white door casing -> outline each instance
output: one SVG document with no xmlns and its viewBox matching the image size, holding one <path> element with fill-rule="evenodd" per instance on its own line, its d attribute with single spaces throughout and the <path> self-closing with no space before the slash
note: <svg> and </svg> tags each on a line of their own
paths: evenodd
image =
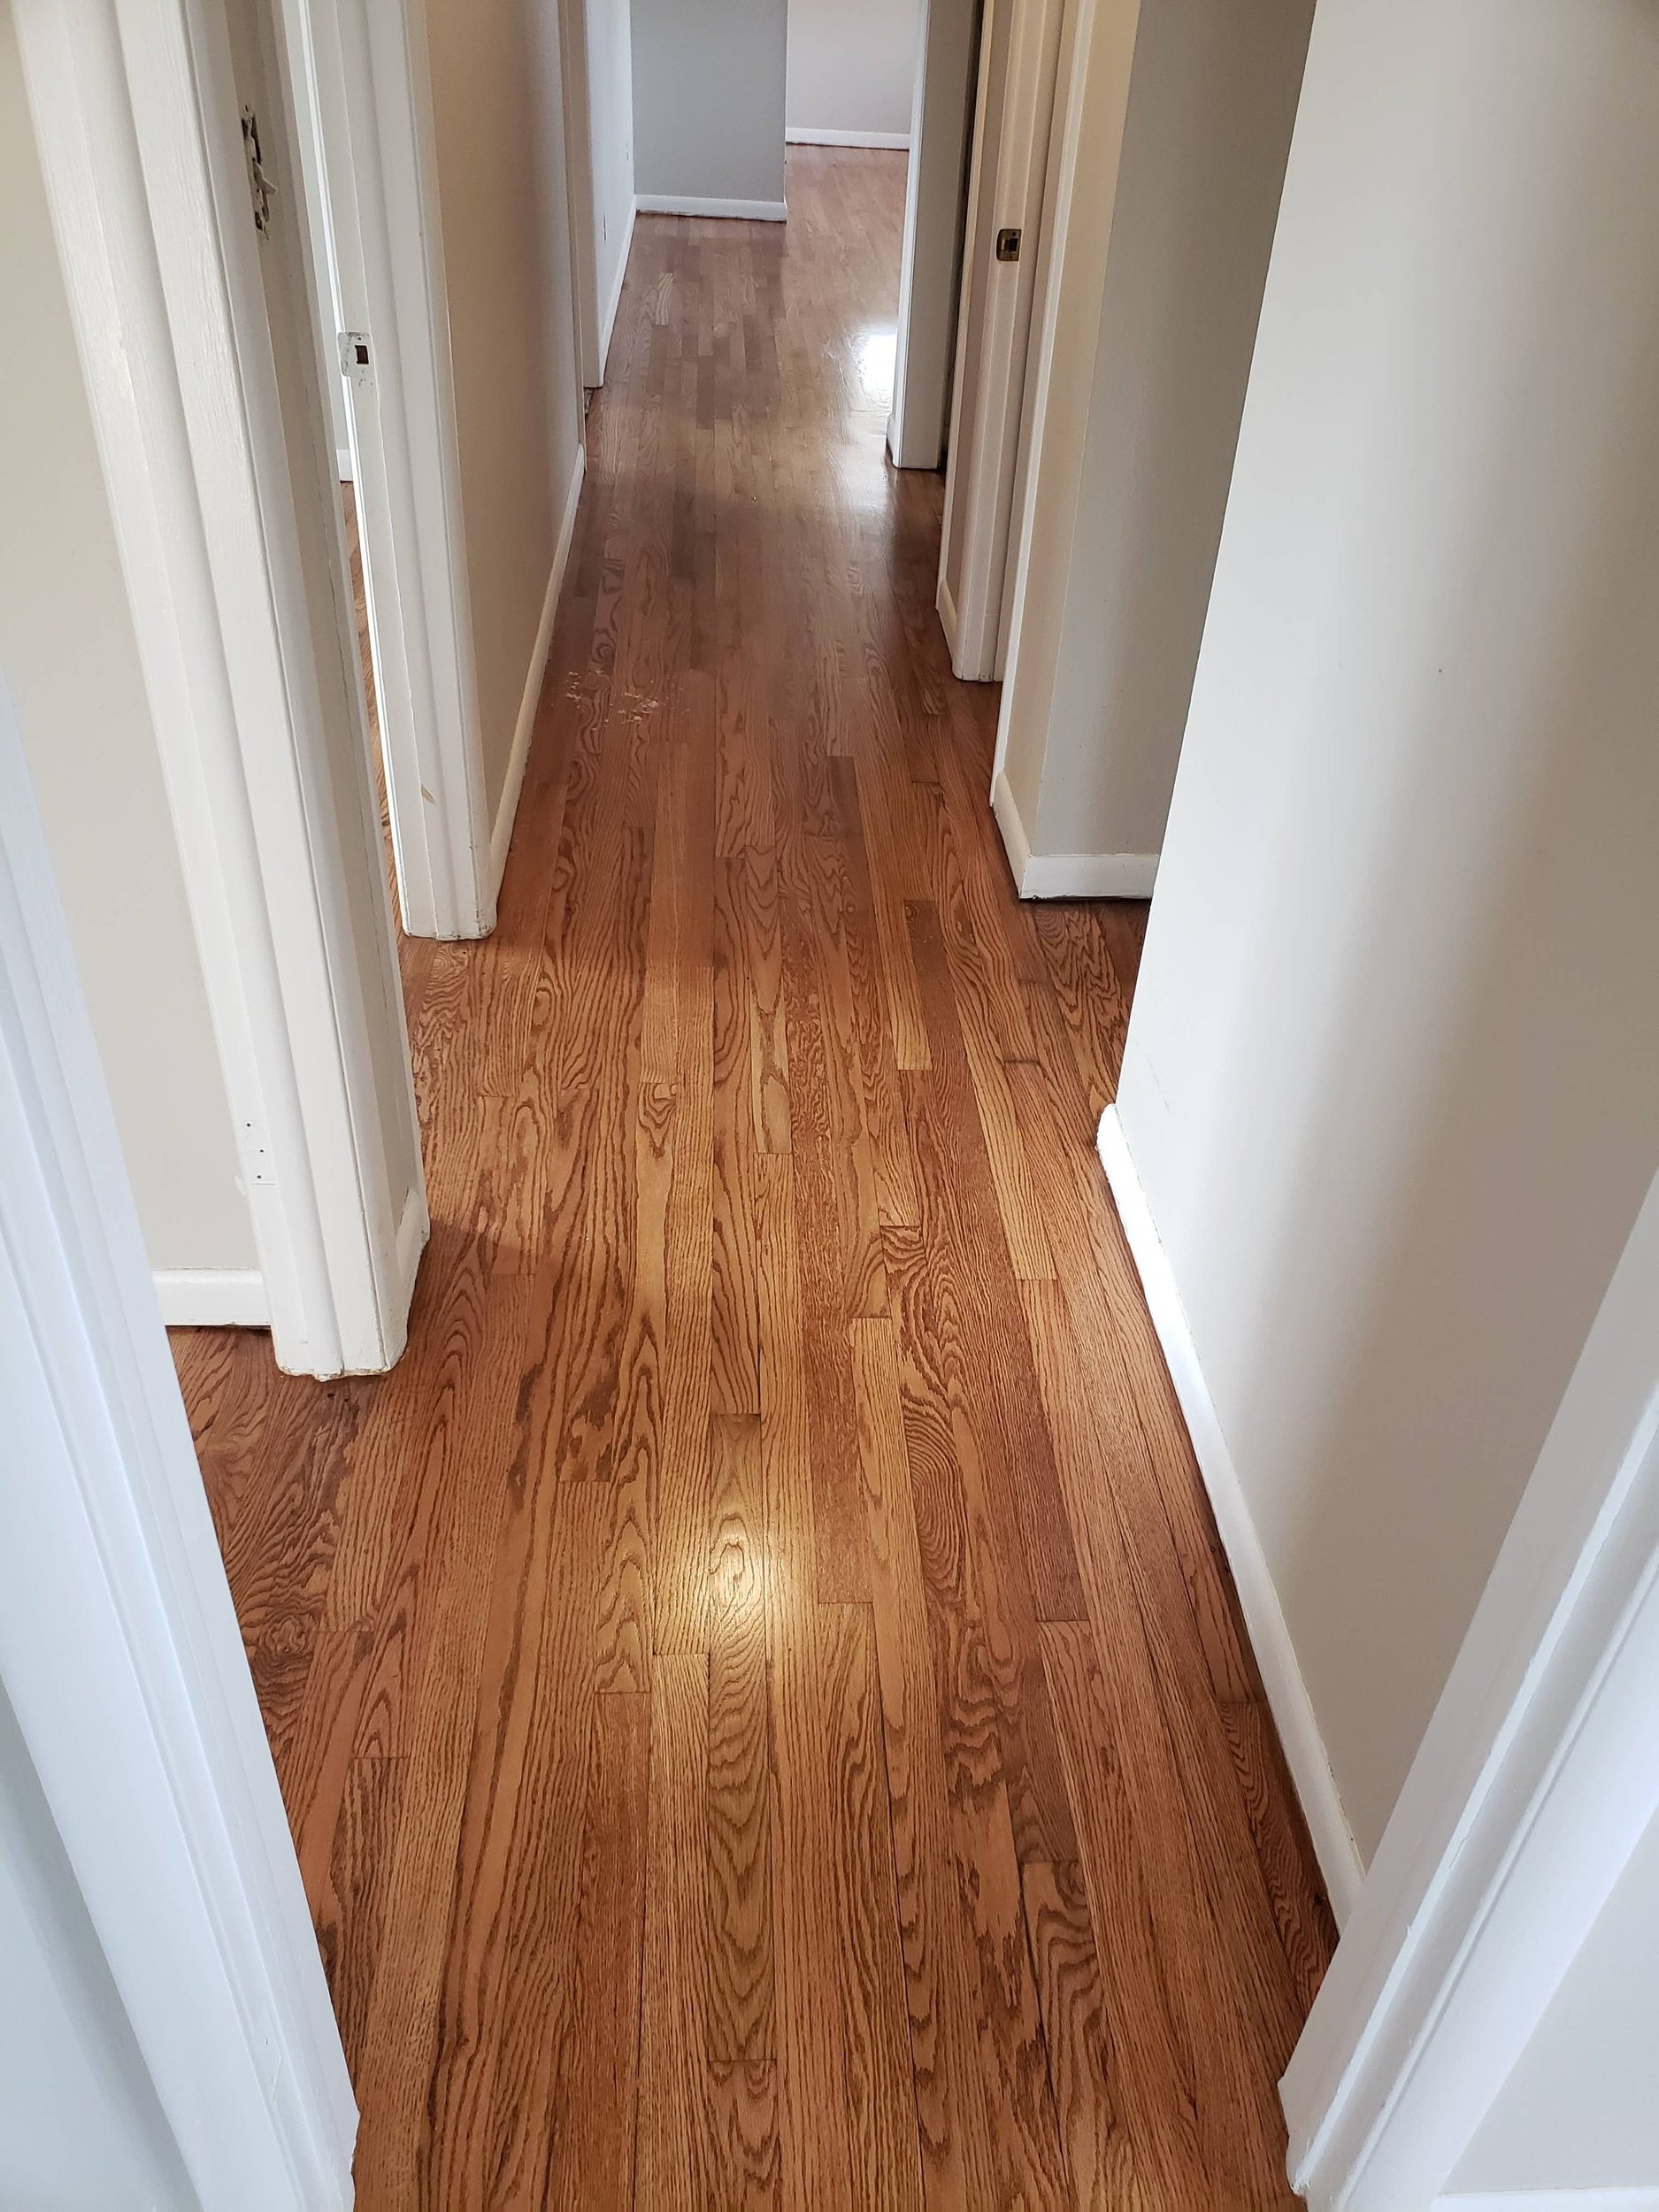
<svg viewBox="0 0 1659 2212">
<path fill-rule="evenodd" d="M 1064 12 L 1063 0 L 987 0 L 969 189 L 941 538 L 938 602 L 956 675 L 965 680 L 993 680 L 1002 674 L 1003 608 L 1013 560 L 1018 465 L 1040 278 L 1045 273 L 1044 204 Z M 1020 234 L 1018 259 L 998 260 L 996 239 L 1008 229 Z"/>
<path fill-rule="evenodd" d="M 1655 1179 L 1629 1240 L 1282 2084 L 1293 2179 L 1317 2212 L 1427 2212 L 1441 2194 L 1659 1805 L 1659 1206 Z"/>
<path fill-rule="evenodd" d="M 302 527 L 334 478 L 320 389 L 285 395 L 278 382 L 265 287 L 299 281 L 303 228 L 291 195 L 274 211 L 293 234 L 263 239 L 255 228 L 225 0 L 14 0 L 14 22 L 247 1189 L 276 1355 L 290 1371 L 323 1374 L 384 1369 L 400 1354 L 427 1217 L 395 949 L 379 853 L 337 522 L 331 576 L 319 581 L 319 545 Z M 291 116 L 260 118 L 268 148 L 291 147 Z M 296 420 L 311 450 L 290 449 Z"/>
<path fill-rule="evenodd" d="M 205 2212 L 328 2212 L 349 2204 L 355 2108 L 290 1837 L 172 1363 L 9 703 L 0 688 L 0 1422 L 8 1441 L 0 1581 L 1 1683 L 133 2040 L 194 2193 Z"/>
<path fill-rule="evenodd" d="M 493 927 L 497 888 L 492 867 L 463 519 L 442 228 L 437 198 L 424 0 L 372 5 L 369 0 L 280 0 L 280 18 L 298 129 L 314 139 L 342 329 L 325 333 L 325 374 L 347 377 L 359 534 L 400 905 L 410 934 L 442 939 L 480 938 Z"/>
</svg>

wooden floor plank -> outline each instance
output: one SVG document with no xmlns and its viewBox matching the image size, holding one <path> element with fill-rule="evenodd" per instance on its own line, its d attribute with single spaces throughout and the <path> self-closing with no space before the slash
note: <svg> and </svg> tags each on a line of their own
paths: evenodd
<svg viewBox="0 0 1659 2212">
<path fill-rule="evenodd" d="M 572 1999 L 561 2049 L 546 2201 L 549 2212 L 580 2212 L 595 2204 L 628 2205 L 634 2199 L 635 2127 L 649 1807 L 651 1702 L 643 1694 L 604 1694 L 595 1699 L 582 1843 Z"/>
<path fill-rule="evenodd" d="M 787 226 L 641 216 L 588 440 L 588 468 L 492 938 L 401 949 L 433 1221 L 402 1364 L 388 1376 L 319 1385 L 276 1374 L 263 1336 L 179 1332 L 178 1364 L 362 2110 L 357 2177 L 362 2212 L 780 2207 L 1251 2212 L 1286 2201 L 1276 2080 L 1334 1939 L 1187 1436 L 1093 1146 L 1116 1079 L 1145 926 L 1144 905 L 1020 906 L 988 808 L 996 688 L 956 683 L 934 611 L 942 480 L 887 463 L 879 337 L 894 328 L 905 168 L 901 153 L 791 148 Z"/>
</svg>

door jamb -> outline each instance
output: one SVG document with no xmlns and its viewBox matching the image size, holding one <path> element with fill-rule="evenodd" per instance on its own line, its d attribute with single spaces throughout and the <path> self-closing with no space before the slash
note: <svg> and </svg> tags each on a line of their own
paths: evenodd
<svg viewBox="0 0 1659 2212">
<path fill-rule="evenodd" d="M 334 2212 L 349 2205 L 356 2109 L 295 1853 L 159 1311 L 14 719 L 0 695 L 0 1385 L 9 1442 L 6 1544 L 0 1548 L 0 1678 L 150 2084 L 199 2201 L 276 2212 Z"/>
<path fill-rule="evenodd" d="M 1028 374 L 1041 306 L 1041 280 L 1047 270 L 1045 197 L 1059 80 L 1064 0 L 985 0 L 954 366 L 937 598 L 956 676 L 965 680 L 993 681 L 1002 673 L 1003 607 L 1016 553 L 1018 468 Z M 970 315 L 979 310 L 977 377 L 972 413 L 964 419 L 970 356 Z M 1021 232 L 1018 261 L 1007 265 L 995 259 L 995 234 L 1006 226 Z M 959 588 L 953 595 L 945 579 L 948 556 L 957 533 L 961 538 Z M 1003 49 L 995 11 L 1012 9 Z M 1000 49 L 1002 83 L 989 81 Z"/>
<path fill-rule="evenodd" d="M 364 335 L 371 360 L 346 374 L 365 580 L 399 901 L 407 933 L 439 939 L 481 938 L 494 926 L 497 886 L 491 855 L 464 526 L 441 213 L 438 203 L 424 0 L 381 8 L 359 0 L 277 0 L 298 127 L 316 147 L 343 332 L 324 331 L 325 373 L 340 377 L 344 332 Z"/>
<path fill-rule="evenodd" d="M 246 166 L 223 0 L 13 0 L 19 50 L 228 1096 L 279 1363 L 296 1372 L 378 1371 L 399 1356 L 427 1219 L 412 1087 L 383 881 L 360 903 L 383 918 L 385 945 L 356 943 L 352 872 L 376 868 L 340 817 L 322 698 L 333 641 L 313 635 Z M 403 1044 L 402 1095 L 377 1096 L 373 1025 L 391 1020 Z M 380 1107 L 408 1118 L 413 1186 L 395 1187 Z"/>
<path fill-rule="evenodd" d="M 585 0 L 559 0 L 560 55 L 578 375 L 580 386 L 588 390 L 603 385 L 604 367 L 595 232 L 591 96 Z"/>
<path fill-rule="evenodd" d="M 1312 2206 L 1353 2212 L 1425 2212 L 1443 2189 L 1659 1805 L 1659 1372 L 1652 1327 L 1659 1304 L 1659 1178 L 1654 1180 L 1282 2083 L 1293 2180 Z"/>
</svg>

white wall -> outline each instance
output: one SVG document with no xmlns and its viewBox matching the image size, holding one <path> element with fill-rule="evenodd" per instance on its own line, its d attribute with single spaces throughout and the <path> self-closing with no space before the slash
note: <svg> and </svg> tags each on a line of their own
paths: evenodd
<svg viewBox="0 0 1659 2212">
<path fill-rule="evenodd" d="M 642 201 L 727 201 L 777 209 L 784 200 L 784 94 L 786 52 L 786 0 L 703 0 L 694 8 L 679 0 L 633 0 L 632 65 L 634 88 L 635 188 Z"/>
<path fill-rule="evenodd" d="M 536 653 L 563 518 L 578 465 L 583 431 L 574 333 L 557 10 L 533 0 L 426 0 L 438 189 L 448 288 L 463 512 L 488 808 L 492 819 L 508 786 L 515 739 Z"/>
<path fill-rule="evenodd" d="M 921 10 L 920 0 L 788 0 L 786 120 L 789 133 L 879 143 L 909 142 Z"/>
<path fill-rule="evenodd" d="M 1659 1119 L 1659 14 L 1606 0 L 1563 10 L 1551 0 L 1320 0 L 1211 598 L 1123 1071 L 1119 1115 L 1360 1853 L 1372 1852 L 1653 1172 Z"/>
<path fill-rule="evenodd" d="M 1458 2165 L 1452 2185 L 1456 2191 L 1494 2192 L 1659 2188 L 1659 1826 L 1650 1824 L 1509 2077 Z"/>
<path fill-rule="evenodd" d="M 1110 223 L 1103 272 L 1072 257 L 1064 280 L 1095 284 L 1075 362 L 1062 371 L 1087 383 L 1081 418 L 1055 422 L 1062 449 L 1035 479 L 1025 588 L 1038 603 L 1033 621 L 1021 618 L 1003 703 L 1008 786 L 1029 851 L 1039 857 L 1130 856 L 1146 860 L 1145 880 L 1113 885 L 1056 878 L 1050 889 L 1147 889 L 1161 844 L 1199 649 L 1313 10 L 1312 0 L 1275 0 L 1242 11 L 1227 0 L 1166 0 L 1140 12 L 1115 198 L 1094 219 Z"/>
<path fill-rule="evenodd" d="M 234 1135 L 103 481 L 24 92 L 9 0 L 0 0 L 0 257 L 7 294 L 0 425 L 0 668 L 12 688 L 153 1267 L 242 1271 L 257 1265 L 249 1208 L 239 1187 Z"/>
<path fill-rule="evenodd" d="M 177 2154 L 5 1694 L 0 1689 L 0 2203 L 22 2212 L 141 2212 L 191 2200 Z"/>
</svg>

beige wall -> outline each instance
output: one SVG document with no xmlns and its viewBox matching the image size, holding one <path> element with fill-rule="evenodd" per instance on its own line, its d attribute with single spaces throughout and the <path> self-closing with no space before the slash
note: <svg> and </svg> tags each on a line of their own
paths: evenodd
<svg viewBox="0 0 1659 2212">
<path fill-rule="evenodd" d="M 1358 1845 L 1372 1853 L 1659 1157 L 1659 13 L 1602 0 L 1564 11 L 1551 0 L 1320 0 L 1201 657 L 1123 1071 L 1119 1113 Z"/>
<path fill-rule="evenodd" d="M 257 1263 L 249 1211 L 238 1183 L 234 1142 L 119 561 L 23 89 L 9 0 L 0 0 L 0 264 L 6 287 L 0 368 L 0 667 L 12 691 L 152 1265 L 164 1269 L 250 1269 Z"/>
<path fill-rule="evenodd" d="M 1271 0 L 1241 10 L 1230 0 L 1168 0 L 1140 13 L 1114 198 L 1073 210 L 1073 219 L 1110 228 L 1103 270 L 1094 256 L 1067 268 L 1066 280 L 1096 287 L 1079 305 L 1076 357 L 1064 371 L 1087 388 L 1070 438 L 1032 514 L 1031 589 L 1049 603 L 1045 621 L 1023 629 L 1006 699 L 1009 785 L 1033 855 L 1155 855 L 1159 852 L 1195 667 L 1312 14 L 1312 0 Z"/>
<path fill-rule="evenodd" d="M 465 526 L 489 814 L 493 817 L 503 791 L 582 430 L 573 326 L 557 8 L 536 0 L 426 0 L 439 196 L 448 288 Z"/>
</svg>

